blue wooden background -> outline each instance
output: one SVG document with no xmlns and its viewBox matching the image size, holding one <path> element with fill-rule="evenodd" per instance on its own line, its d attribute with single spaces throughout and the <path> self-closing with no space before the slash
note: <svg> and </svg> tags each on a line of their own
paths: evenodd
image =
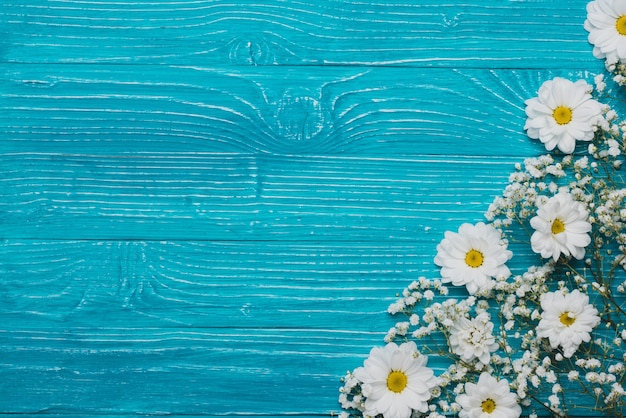
<svg viewBox="0 0 626 418">
<path fill-rule="evenodd" d="M 132 416 L 141 415 L 202 416 L 247 415 L 312 417 L 338 411 L 339 377 L 359 364 L 395 321 L 384 312 L 397 293 L 419 275 L 437 274 L 431 259 L 444 232 L 462 223 L 479 221 L 492 199 L 500 193 L 515 163 L 544 149 L 524 135 L 524 100 L 533 96 L 541 82 L 558 75 L 591 78 L 603 65 L 593 58 L 583 27 L 586 1 L 438 0 L 237 0 L 0 0 L 0 416 Z"/>
</svg>

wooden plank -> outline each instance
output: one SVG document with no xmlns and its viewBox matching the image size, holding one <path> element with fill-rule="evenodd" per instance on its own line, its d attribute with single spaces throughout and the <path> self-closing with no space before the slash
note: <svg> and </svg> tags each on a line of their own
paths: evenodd
<svg viewBox="0 0 626 418">
<path fill-rule="evenodd" d="M 339 409 L 337 398 L 340 374 L 347 364 L 362 362 L 362 354 L 368 350 L 371 336 L 356 332 L 341 333 L 325 330 L 289 329 L 156 329 L 128 327 L 124 328 L 19 330 L 2 327 L 0 331 L 0 408 L 5 414 L 80 415 L 84 416 L 117 415 L 192 415 L 213 416 L 236 415 L 248 416 L 257 415 L 327 415 Z"/>
<path fill-rule="evenodd" d="M 110 65 L 5 65 L 0 66 L 5 75 L 0 83 L 0 150 L 12 152 L 101 153 L 186 151 L 227 153 L 328 154 L 376 156 L 430 154 L 439 155 L 534 155 L 541 151 L 541 145 L 527 137 L 524 131 L 524 100 L 534 96 L 541 83 L 557 75 L 573 78 L 592 78 L 584 69 L 552 71 L 522 70 L 512 71 L 388 68 L 268 68 L 236 70 L 190 67 Z"/>
<path fill-rule="evenodd" d="M 410 282 L 421 276 L 437 277 L 438 269 L 433 263 L 436 245 L 428 235 L 418 234 L 413 243 L 318 242 L 298 243 L 289 242 L 125 241 L 51 241 L 5 240 L 0 247 L 0 272 L 2 288 L 0 295 L 0 323 L 15 330 L 127 327 L 129 323 L 138 328 L 277 328 L 300 328 L 342 331 L 349 330 L 376 334 L 386 330 L 397 321 L 385 314 L 387 308 Z M 508 265 L 516 273 L 521 275 L 531 258 L 530 249 L 524 247 Z"/>
<path fill-rule="evenodd" d="M 380 241 L 413 242 L 417 233 L 424 239 L 429 230 L 439 231 L 449 225 L 472 219 L 479 220 L 494 197 L 499 195 L 518 158 L 448 157 L 427 156 L 408 158 L 368 158 L 332 156 L 289 156 L 206 154 L 82 155 L 36 153 L 0 154 L 0 182 L 3 198 L 0 202 L 0 238 L 81 239 L 234 240 Z"/>
<path fill-rule="evenodd" d="M 398 291 L 416 277 L 432 268 L 433 247 L 423 239 L 412 244 L 343 242 L 312 242 L 308 243 L 236 241 L 231 242 L 69 241 L 26 241 L 6 240 L 0 248 L 0 272 L 2 287 L 0 295 L 0 321 L 17 329 L 81 327 L 88 328 L 127 326 L 130 322 L 137 327 L 181 327 L 252 328 L 267 327 L 325 329 L 343 330 L 352 327 L 364 332 L 375 332 L 388 329 L 392 324 L 384 313 L 388 305 L 395 300 Z M 352 324 L 351 315 L 358 315 L 362 320 Z M 101 321 L 106 312 L 106 325 Z"/>
<path fill-rule="evenodd" d="M 372 345 L 380 342 L 384 331 L 394 323 L 383 312 L 406 276 L 405 272 L 419 269 L 408 246 L 341 244 L 321 248 L 311 244 L 171 242 L 7 242 L 0 248 L 0 264 L 2 283 L 0 319 L 0 410 L 7 413 L 111 414 L 149 414 L 166 413 L 219 415 L 294 414 L 326 414 L 338 408 L 336 395 L 340 377 L 345 368 L 359 364 Z"/>
<path fill-rule="evenodd" d="M 372 346 L 381 344 L 384 332 L 398 320 L 383 313 L 389 303 L 396 299 L 396 293 L 417 275 L 432 270 L 432 248 L 426 249 L 419 240 L 413 245 L 343 243 L 305 244 L 270 242 L 126 242 L 63 241 L 41 242 L 8 240 L 0 248 L 0 411 L 13 414 L 35 413 L 73 415 L 140 414 L 271 415 L 326 415 L 338 409 L 337 391 L 343 370 L 360 365 Z M 435 361 L 431 365 L 436 369 L 442 366 Z"/>
<path fill-rule="evenodd" d="M 0 410 L 14 415 L 40 412 L 44 415 L 174 414 L 213 416 L 234 415 L 326 415 L 338 409 L 337 391 L 343 370 L 360 365 L 372 346 L 382 344 L 383 332 L 403 317 L 390 317 L 383 312 L 399 290 L 420 274 L 434 271 L 431 260 L 435 249 L 416 239 L 416 244 L 369 244 L 351 243 L 298 244 L 274 242 L 180 242 L 6 241 L 0 250 Z M 442 363 L 431 358 L 431 367 L 441 371 Z"/>
<path fill-rule="evenodd" d="M 0 11 L 0 59 L 6 62 L 185 63 L 253 66 L 258 65 L 391 65 L 462 68 L 559 68 L 593 62 L 583 26 L 586 0 L 558 2 L 544 0 L 495 2 L 491 0 L 476 0 L 469 3 L 401 0 L 392 2 L 342 0 L 338 1 L 295 1 L 276 0 L 235 2 L 231 0 L 197 1 L 182 0 L 162 2 L 143 0 L 124 2 L 109 0 L 41 0 L 7 1 Z"/>
</svg>

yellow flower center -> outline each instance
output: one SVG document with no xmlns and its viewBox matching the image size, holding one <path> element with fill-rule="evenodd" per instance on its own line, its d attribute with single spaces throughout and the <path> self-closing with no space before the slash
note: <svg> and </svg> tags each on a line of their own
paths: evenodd
<svg viewBox="0 0 626 418">
<path fill-rule="evenodd" d="M 555 109 L 553 113 L 553 117 L 558 124 L 560 125 L 564 125 L 569 123 L 572 119 L 572 110 L 568 107 L 564 106 L 560 106 Z"/>
<path fill-rule="evenodd" d="M 616 29 L 619 34 L 622 35 L 626 36 L 626 15 L 622 15 L 624 16 L 619 17 L 617 21 L 616 22 Z"/>
<path fill-rule="evenodd" d="M 484 262 L 484 258 L 483 254 L 479 251 L 474 249 L 472 249 L 466 254 L 465 261 L 468 266 L 469 266 L 473 268 L 477 268 L 481 266 Z"/>
<path fill-rule="evenodd" d="M 561 314 L 559 318 L 561 323 L 568 327 L 572 325 L 575 321 L 576 319 L 573 317 L 571 317 L 569 312 L 565 312 Z"/>
<path fill-rule="evenodd" d="M 397 393 L 401 393 L 406 387 L 408 383 L 408 379 L 406 374 L 401 371 L 391 371 L 388 376 L 387 381 L 387 386 L 390 391 Z"/>
<path fill-rule="evenodd" d="M 565 226 L 563 222 L 559 219 L 558 218 L 554 220 L 552 224 L 551 229 L 552 234 L 556 235 L 565 231 Z"/>
<path fill-rule="evenodd" d="M 489 398 L 485 400 L 481 403 L 482 411 L 489 414 L 493 412 L 495 410 L 496 406 L 495 402 L 490 398 Z"/>
</svg>

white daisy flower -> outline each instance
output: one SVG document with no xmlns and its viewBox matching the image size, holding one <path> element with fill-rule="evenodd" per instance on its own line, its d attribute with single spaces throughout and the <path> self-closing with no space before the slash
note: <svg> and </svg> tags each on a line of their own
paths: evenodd
<svg viewBox="0 0 626 418">
<path fill-rule="evenodd" d="M 459 418 L 518 418 L 521 414 L 521 408 L 517 401 L 516 395 L 510 392 L 508 381 L 506 379 L 498 380 L 488 373 L 482 372 L 476 384 L 469 382 L 465 383 L 465 393 L 457 396 L 456 401 L 462 408 L 459 414 Z"/>
<path fill-rule="evenodd" d="M 431 391 L 436 387 L 438 382 L 431 368 L 426 367 L 427 357 L 420 354 L 414 342 L 407 342 L 399 346 L 394 343 L 390 343 L 383 347 L 374 347 L 365 361 L 363 367 L 357 368 L 354 372 L 355 377 L 362 382 L 361 388 L 365 399 L 365 408 L 364 415 L 375 416 L 381 414 L 386 418 L 409 418 L 414 411 L 424 412 L 428 411 L 428 401 L 431 397 Z"/>
<path fill-rule="evenodd" d="M 469 363 L 476 359 L 483 365 L 488 365 L 492 352 L 497 351 L 498 345 L 492 333 L 494 325 L 491 321 L 488 313 L 484 312 L 471 319 L 461 317 L 454 321 L 450 329 L 450 345 L 453 352 L 461 357 L 462 360 Z"/>
<path fill-rule="evenodd" d="M 571 154 L 575 148 L 576 141 L 590 141 L 594 136 L 594 127 L 601 118 L 602 108 L 600 103 L 592 99 L 589 93 L 592 88 L 585 80 L 579 80 L 575 83 L 566 79 L 558 77 L 544 82 L 538 91 L 538 97 L 527 99 L 525 112 L 528 117 L 524 127 L 529 137 L 535 139 L 539 139 L 550 152 L 556 147 L 564 153 Z"/>
<path fill-rule="evenodd" d="M 530 220 L 530 224 L 535 230 L 531 237 L 531 245 L 534 252 L 540 254 L 544 258 L 553 258 L 556 262 L 561 254 L 572 256 L 577 259 L 582 259 L 585 254 L 585 247 L 590 244 L 591 239 L 588 233 L 591 231 L 591 225 L 588 221 L 588 212 L 582 203 L 574 200 L 570 193 L 560 192 L 538 208 L 537 215 Z"/>
<path fill-rule="evenodd" d="M 589 32 L 588 39 L 593 46 L 593 53 L 596 58 L 601 59 L 606 59 L 608 64 L 615 64 L 626 59 L 626 3 L 622 0 L 596 0 L 587 4 L 587 18 L 584 23 L 584 28 Z"/>
<path fill-rule="evenodd" d="M 588 295 L 576 290 L 566 294 L 559 292 L 550 292 L 543 295 L 541 301 L 542 312 L 540 321 L 537 327 L 537 337 L 542 338 L 548 338 L 552 348 L 562 347 L 564 357 L 569 358 L 575 353 L 581 343 L 590 341 L 592 331 L 600 322 L 597 309 L 590 304 Z"/>
<path fill-rule="evenodd" d="M 508 277 L 511 273 L 505 264 L 512 256 L 512 252 L 506 249 L 506 245 L 502 243 L 501 233 L 493 227 L 480 222 L 474 225 L 466 223 L 460 226 L 457 233 L 447 231 L 444 238 L 437 247 L 437 254 L 434 260 L 435 264 L 441 267 L 442 282 L 451 282 L 457 286 L 465 285 L 470 294 L 474 294 L 478 291 L 490 289 L 496 282 L 491 278 Z"/>
</svg>

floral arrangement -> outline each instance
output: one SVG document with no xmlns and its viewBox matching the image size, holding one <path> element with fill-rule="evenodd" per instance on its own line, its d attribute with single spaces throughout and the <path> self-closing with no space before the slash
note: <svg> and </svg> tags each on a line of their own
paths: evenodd
<svg viewBox="0 0 626 418">
<path fill-rule="evenodd" d="M 530 138 L 541 141 L 549 153 L 517 165 L 502 196 L 496 198 L 486 213 L 486 222 L 461 224 L 456 232 L 448 231 L 439 244 L 434 262 L 440 269 L 440 277 L 433 279 L 422 277 L 410 284 L 388 309 L 390 314 L 404 316 L 387 333 L 384 347 L 374 347 L 362 366 L 346 374 L 339 394 L 343 418 L 350 416 L 396 418 L 457 416 L 463 418 L 516 418 L 522 415 L 563 417 L 581 415 L 625 416 L 626 338 L 626 182 L 620 171 L 626 146 L 626 122 L 619 120 L 616 112 L 607 103 L 626 82 L 626 0 L 594 0 L 587 5 L 587 18 L 584 24 L 595 57 L 604 60 L 609 79 L 603 74 L 594 77 L 595 87 L 585 81 L 560 78 L 545 81 L 535 97 L 526 101 L 526 131 Z M 429 355 L 447 361 L 438 369 L 428 368 Z M 536 259 L 533 265 L 519 263 L 519 274 L 511 273 L 519 254 L 524 263 Z M 610 77 L 616 85 L 606 88 Z"/>
</svg>

